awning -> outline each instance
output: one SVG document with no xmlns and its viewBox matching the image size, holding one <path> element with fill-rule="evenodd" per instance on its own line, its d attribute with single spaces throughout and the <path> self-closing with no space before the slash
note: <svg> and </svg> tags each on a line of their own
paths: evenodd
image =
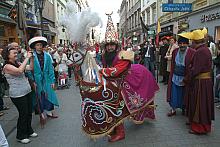
<svg viewBox="0 0 220 147">
<path fill-rule="evenodd" d="M 40 25 L 29 25 L 31 24 L 27 25 L 28 28 L 41 29 Z"/>
<path fill-rule="evenodd" d="M 44 34 L 47 35 L 52 36 L 56 36 L 56 33 L 50 32 L 52 31 L 44 30 Z"/>
<path fill-rule="evenodd" d="M 1 14 L 0 15 L 0 21 L 1 21 L 14 24 L 16 25 L 17 23 L 9 17 L 5 15 Z"/>
</svg>

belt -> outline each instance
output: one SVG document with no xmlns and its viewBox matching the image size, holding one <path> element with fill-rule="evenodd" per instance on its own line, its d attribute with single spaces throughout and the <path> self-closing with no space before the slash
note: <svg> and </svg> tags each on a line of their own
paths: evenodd
<svg viewBox="0 0 220 147">
<path fill-rule="evenodd" d="M 194 79 L 211 79 L 211 72 L 204 72 L 206 73 L 202 73 L 195 77 L 197 78 Z"/>
</svg>

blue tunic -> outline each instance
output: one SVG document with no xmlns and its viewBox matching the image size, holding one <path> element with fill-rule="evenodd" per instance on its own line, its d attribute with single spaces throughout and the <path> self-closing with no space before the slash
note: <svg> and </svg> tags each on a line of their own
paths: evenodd
<svg viewBox="0 0 220 147">
<path fill-rule="evenodd" d="M 181 52 L 179 49 L 175 58 L 174 75 L 173 73 L 172 82 L 171 98 L 169 103 L 172 108 L 174 109 L 179 108 L 183 109 L 184 95 L 184 86 L 182 82 L 184 78 L 184 75 L 183 75 L 185 68 L 185 58 L 187 51 L 187 49 L 185 52 Z"/>
</svg>

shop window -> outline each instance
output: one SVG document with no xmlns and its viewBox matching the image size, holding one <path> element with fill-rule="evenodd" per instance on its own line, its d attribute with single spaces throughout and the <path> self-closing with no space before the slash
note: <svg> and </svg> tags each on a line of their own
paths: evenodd
<svg viewBox="0 0 220 147">
<path fill-rule="evenodd" d="M 219 42 L 220 40 L 220 26 L 219 26 L 217 27 L 216 28 L 216 33 L 215 42 Z"/>
<path fill-rule="evenodd" d="M 5 33 L 4 26 L 0 26 L 0 36 L 3 36 L 1 37 L 5 36 Z"/>
</svg>

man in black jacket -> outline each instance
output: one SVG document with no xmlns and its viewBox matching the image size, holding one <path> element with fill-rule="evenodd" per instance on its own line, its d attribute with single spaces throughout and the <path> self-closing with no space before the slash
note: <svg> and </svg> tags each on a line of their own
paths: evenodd
<svg viewBox="0 0 220 147">
<path fill-rule="evenodd" d="M 165 58 L 167 51 L 169 48 L 169 40 L 167 36 L 165 36 L 160 39 L 163 41 L 163 45 L 160 47 L 159 54 L 161 55 L 160 62 L 161 74 L 163 77 L 162 81 L 161 82 L 165 84 L 169 83 L 168 82 L 169 74 L 167 72 L 167 59 Z"/>
<path fill-rule="evenodd" d="M 149 42 L 147 42 L 143 48 L 142 57 L 143 60 L 144 58 L 144 65 L 153 75 L 155 78 L 155 58 L 156 60 L 155 55 L 155 53 L 156 49 L 152 41 L 153 40 L 149 40 Z"/>
</svg>

